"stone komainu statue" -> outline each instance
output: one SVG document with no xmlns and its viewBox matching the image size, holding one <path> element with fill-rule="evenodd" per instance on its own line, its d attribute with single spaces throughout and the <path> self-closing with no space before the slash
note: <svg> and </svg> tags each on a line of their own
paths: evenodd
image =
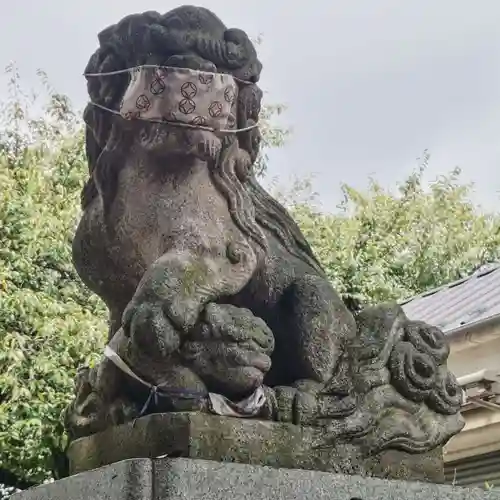
<svg viewBox="0 0 500 500">
<path fill-rule="evenodd" d="M 257 84 L 262 69 L 253 44 L 242 30 L 226 28 L 219 18 L 206 9 L 184 6 L 162 15 L 153 11 L 131 16 L 99 33 L 99 47 L 86 67 L 90 101 L 84 113 L 89 177 L 82 194 L 83 215 L 73 242 L 74 265 L 85 284 L 105 301 L 110 311 L 109 342 L 100 365 L 79 372 L 75 400 L 67 411 L 66 422 L 71 438 L 86 436 L 154 412 L 195 411 L 281 421 L 321 428 L 322 444 L 360 440 L 369 454 L 391 447 L 417 453 L 439 447 L 464 425 L 459 414 L 461 391 L 445 364 L 449 351 L 443 335 L 438 329 L 408 320 L 398 306 L 389 305 L 363 310 L 355 319 L 329 282 L 301 231 L 284 208 L 259 185 L 252 169 L 259 153 L 260 137 L 258 123 L 262 94 Z"/>
</svg>

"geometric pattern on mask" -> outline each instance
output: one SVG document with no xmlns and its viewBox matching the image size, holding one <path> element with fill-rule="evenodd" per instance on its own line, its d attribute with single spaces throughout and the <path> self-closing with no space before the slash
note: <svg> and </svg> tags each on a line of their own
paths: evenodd
<svg viewBox="0 0 500 500">
<path fill-rule="evenodd" d="M 159 66 L 141 66 L 130 70 L 131 78 L 120 105 L 119 112 L 125 119 L 139 119 L 152 121 L 177 122 L 188 124 L 197 127 L 204 127 L 217 130 L 234 128 L 236 123 L 236 105 L 238 88 L 235 80 L 232 76 L 227 74 L 206 72 L 184 68 L 179 68 Z"/>
</svg>

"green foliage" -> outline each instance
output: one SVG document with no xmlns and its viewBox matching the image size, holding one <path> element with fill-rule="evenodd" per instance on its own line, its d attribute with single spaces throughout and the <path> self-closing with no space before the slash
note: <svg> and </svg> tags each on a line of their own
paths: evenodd
<svg viewBox="0 0 500 500">
<path fill-rule="evenodd" d="M 264 106 L 260 115 L 259 121 L 262 138 L 261 150 L 254 166 L 257 176 L 261 177 L 265 175 L 269 159 L 268 154 L 269 149 L 273 148 L 282 147 L 285 143 L 290 134 L 290 130 L 281 126 L 277 125 L 274 119 L 282 114 L 286 110 L 285 106 L 277 104 L 269 104 L 271 105 Z"/>
<path fill-rule="evenodd" d="M 286 111 L 286 107 L 282 104 L 271 104 L 267 103 L 261 110 L 259 121 L 259 126 L 262 136 L 261 150 L 258 156 L 254 166 L 255 171 L 258 177 L 263 177 L 266 172 L 269 159 L 268 154 L 269 149 L 273 148 L 282 147 L 285 143 L 291 132 L 291 130 L 277 124 L 276 118 L 280 116 Z M 261 34 L 252 38 L 253 45 L 260 46 L 263 42 L 263 38 Z"/>
<path fill-rule="evenodd" d="M 8 101 L 0 108 L 0 470 L 7 470 L 21 480 L 26 479 L 37 483 L 57 474 L 59 463 L 66 441 L 62 425 L 62 412 L 72 397 L 75 372 L 79 365 L 92 363 L 100 354 L 105 343 L 107 314 L 102 303 L 83 286 L 73 268 L 71 258 L 71 240 L 79 215 L 79 196 L 87 173 L 82 126 L 67 97 L 58 94 L 49 86 L 46 74 L 39 73 L 45 92 L 42 96 L 24 92 L 16 68 L 12 66 L 7 69 L 10 79 Z M 282 135 L 274 131 L 269 121 L 280 108 L 272 107 L 263 109 L 264 143 L 269 147 L 280 145 Z M 266 158 L 262 155 L 259 168 L 264 172 Z M 42 112 L 32 115 L 36 109 Z"/>
<path fill-rule="evenodd" d="M 72 123 L 73 113 L 64 111 L 67 101 L 52 93 L 42 120 L 29 117 L 28 110 L 36 106 L 36 98 L 28 99 L 18 86 L 18 76 L 12 67 L 11 100 L 3 110 L 3 125 L 0 138 L 0 410 L 0 467 L 37 482 L 44 480 L 50 475 L 60 452 L 65 446 L 61 414 L 71 397 L 75 370 L 80 364 L 88 363 L 99 354 L 105 338 L 106 317 L 103 305 L 82 286 L 71 264 L 71 239 L 79 209 L 79 195 L 87 169 L 84 155 L 81 130 Z"/>
<path fill-rule="evenodd" d="M 325 267 L 329 277 L 336 288 L 342 295 L 365 303 L 377 303 L 410 297 L 467 275 L 483 264 L 498 259 L 500 252 L 500 216 L 496 214 L 484 214 L 470 201 L 471 185 L 462 184 L 458 168 L 426 186 L 423 178 L 429 157 L 426 152 L 423 164 L 399 186 L 396 192 L 385 189 L 372 179 L 367 190 L 360 191 L 346 185 L 341 186 L 344 198 L 335 213 L 322 213 L 314 209 L 310 202 L 296 202 L 296 193 L 288 203 L 296 219 Z M 299 187 L 298 193 L 303 193 L 303 186 Z"/>
</svg>

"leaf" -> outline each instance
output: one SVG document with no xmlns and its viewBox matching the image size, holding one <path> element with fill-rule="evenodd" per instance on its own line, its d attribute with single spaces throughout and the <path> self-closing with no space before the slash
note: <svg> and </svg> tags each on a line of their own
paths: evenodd
<svg viewBox="0 0 500 500">
<path fill-rule="evenodd" d="M 461 182 L 461 173 L 457 168 L 427 184 L 423 178 L 429 159 L 427 152 L 421 165 L 393 191 L 384 188 L 371 178 L 368 189 L 361 191 L 347 185 L 340 185 L 344 199 L 334 213 L 318 213 L 304 198 L 303 189 L 293 190 L 288 199 L 288 206 L 325 267 L 327 274 L 336 288 L 345 298 L 354 297 L 366 303 L 377 303 L 411 297 L 469 274 L 483 264 L 500 258 L 500 215 L 483 213 L 480 207 L 470 202 L 472 185 Z"/>
</svg>

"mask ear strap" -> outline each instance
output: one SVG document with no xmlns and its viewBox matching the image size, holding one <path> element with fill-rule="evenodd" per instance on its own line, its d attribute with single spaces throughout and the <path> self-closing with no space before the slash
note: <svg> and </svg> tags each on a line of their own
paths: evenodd
<svg viewBox="0 0 500 500">
<path fill-rule="evenodd" d="M 247 127 L 242 128 L 238 129 L 217 129 L 200 125 L 195 125 L 186 123 L 167 120 L 161 120 L 147 119 L 137 118 L 133 120 L 137 120 L 144 121 L 154 123 L 171 125 L 174 126 L 208 131 L 213 133 L 230 134 L 236 134 L 246 132 L 258 127 L 259 123 L 255 123 Z M 90 101 L 90 104 L 100 109 L 116 115 L 120 116 L 125 119 L 120 112 L 107 107 L 97 103 L 93 101 Z M 132 120 L 126 120 L 131 122 Z"/>
<path fill-rule="evenodd" d="M 189 68 L 184 68 L 169 66 L 157 65 L 153 65 L 141 65 L 124 69 L 107 72 L 95 73 L 83 73 L 83 77 L 96 77 L 113 76 L 126 73 L 130 73 L 136 70 L 139 70 L 143 68 L 150 69 L 166 69 L 177 70 L 188 69 L 191 71 L 195 71 L 199 73 L 203 73 L 215 75 L 226 74 L 224 73 L 212 72 L 200 70 L 196 70 Z M 242 84 L 247 85 L 254 85 L 253 82 L 241 79 L 234 76 L 229 73 L 227 75 L 232 77 L 236 81 Z"/>
</svg>

